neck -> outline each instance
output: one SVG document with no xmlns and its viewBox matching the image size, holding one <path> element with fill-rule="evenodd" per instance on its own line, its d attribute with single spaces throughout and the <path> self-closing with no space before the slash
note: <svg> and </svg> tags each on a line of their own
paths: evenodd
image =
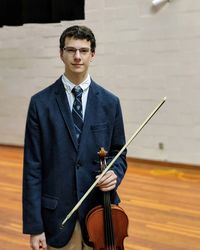
<svg viewBox="0 0 200 250">
<path fill-rule="evenodd" d="M 66 77 L 67 77 L 69 81 L 76 85 L 79 85 L 81 83 L 87 78 L 88 74 L 89 73 L 81 74 L 75 74 L 71 75 L 73 74 L 69 74 L 66 72 L 64 73 Z"/>
</svg>

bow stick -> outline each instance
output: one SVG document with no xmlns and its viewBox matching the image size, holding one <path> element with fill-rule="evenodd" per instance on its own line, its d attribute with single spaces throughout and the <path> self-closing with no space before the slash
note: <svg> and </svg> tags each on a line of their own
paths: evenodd
<svg viewBox="0 0 200 250">
<path fill-rule="evenodd" d="M 99 181 L 111 167 L 115 162 L 121 154 L 127 147 L 138 134 L 142 129 L 148 122 L 159 109 L 164 103 L 166 101 L 166 97 L 164 97 L 162 101 L 159 104 L 153 111 L 146 119 L 142 124 L 130 138 L 127 142 L 116 155 L 106 168 L 105 168 L 99 176 L 90 187 L 78 202 L 74 207 L 68 214 L 64 220 L 62 222 L 62 228 L 66 222 L 72 215 L 80 206 L 82 203 L 94 188 L 97 184 Z"/>
</svg>

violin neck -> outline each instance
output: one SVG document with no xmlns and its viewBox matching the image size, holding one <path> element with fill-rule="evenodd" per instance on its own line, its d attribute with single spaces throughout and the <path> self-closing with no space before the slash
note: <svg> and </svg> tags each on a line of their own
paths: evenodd
<svg viewBox="0 0 200 250">
<path fill-rule="evenodd" d="M 106 246 L 105 250 L 109 249 L 110 250 L 114 250 L 116 249 L 115 244 L 115 240 L 113 227 L 112 214 L 110 196 L 110 191 L 106 192 L 103 192 L 103 204 L 104 226 L 105 245 Z M 101 171 L 105 170 L 106 166 L 106 160 L 105 156 L 107 155 L 107 151 L 104 150 L 104 148 L 101 148 L 101 149 L 98 153 L 100 157 L 100 161 Z"/>
</svg>

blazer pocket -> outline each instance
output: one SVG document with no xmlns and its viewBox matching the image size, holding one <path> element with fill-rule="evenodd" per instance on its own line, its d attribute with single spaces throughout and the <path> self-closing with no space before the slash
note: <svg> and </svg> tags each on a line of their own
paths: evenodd
<svg viewBox="0 0 200 250">
<path fill-rule="evenodd" d="M 57 207 L 58 201 L 58 199 L 54 198 L 47 197 L 43 196 L 42 199 L 42 207 L 53 210 Z"/>
<path fill-rule="evenodd" d="M 93 125 L 91 125 L 91 130 L 94 132 L 103 131 L 101 130 L 106 130 L 108 127 L 108 123 L 107 122 L 105 123 L 101 123 Z"/>
</svg>

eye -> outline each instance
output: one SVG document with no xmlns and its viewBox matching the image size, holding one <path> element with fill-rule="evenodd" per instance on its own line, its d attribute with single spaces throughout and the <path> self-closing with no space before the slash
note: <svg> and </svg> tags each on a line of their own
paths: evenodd
<svg viewBox="0 0 200 250">
<path fill-rule="evenodd" d="M 81 51 L 79 52 L 85 54 L 89 52 L 89 48 L 82 48 L 78 50 Z"/>
<path fill-rule="evenodd" d="M 72 48 L 66 48 L 65 50 L 69 53 L 74 53 L 72 54 L 76 53 L 76 49 Z"/>
</svg>

